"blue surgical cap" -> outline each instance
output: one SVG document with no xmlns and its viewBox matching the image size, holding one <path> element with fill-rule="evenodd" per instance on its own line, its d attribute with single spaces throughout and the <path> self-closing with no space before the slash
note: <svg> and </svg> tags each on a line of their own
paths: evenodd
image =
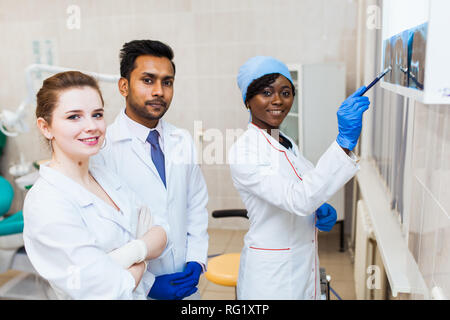
<svg viewBox="0 0 450 320">
<path fill-rule="evenodd" d="M 290 73 L 286 65 L 282 62 L 272 57 L 266 56 L 256 56 L 251 58 L 240 67 L 239 72 L 237 78 L 237 82 L 242 94 L 243 101 L 245 102 L 246 99 L 248 86 L 255 80 L 265 75 L 274 73 L 278 73 L 282 75 L 288 79 L 292 84 L 293 82 Z"/>
</svg>

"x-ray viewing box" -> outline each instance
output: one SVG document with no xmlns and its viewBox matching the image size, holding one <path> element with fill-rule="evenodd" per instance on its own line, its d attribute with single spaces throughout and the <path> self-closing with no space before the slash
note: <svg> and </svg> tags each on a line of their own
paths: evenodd
<svg viewBox="0 0 450 320">
<path fill-rule="evenodd" d="M 450 0 L 384 0 L 383 9 L 381 71 L 391 64 L 392 70 L 381 82 L 382 87 L 404 96 L 409 97 L 426 104 L 450 104 L 450 21 L 449 17 L 450 7 Z"/>
</svg>

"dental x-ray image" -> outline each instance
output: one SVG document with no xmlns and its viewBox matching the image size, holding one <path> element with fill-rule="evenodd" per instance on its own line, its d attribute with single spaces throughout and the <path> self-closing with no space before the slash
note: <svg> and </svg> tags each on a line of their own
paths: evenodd
<svg viewBox="0 0 450 320">
<path fill-rule="evenodd" d="M 410 38 L 408 42 L 408 64 L 409 66 L 408 71 L 409 83 L 409 87 L 418 89 L 423 90 L 424 79 L 425 69 L 425 56 L 426 40 L 428 27 L 428 23 L 425 23 L 411 30 L 411 34 Z"/>
<path fill-rule="evenodd" d="M 409 32 L 405 31 L 397 35 L 392 38 L 393 48 L 393 53 L 391 56 L 392 75 L 393 77 L 394 83 L 403 86 L 408 86 L 408 78 L 407 74 L 408 66 L 408 38 Z"/>
<path fill-rule="evenodd" d="M 387 39 L 383 43 L 384 58 L 383 59 L 384 63 L 383 68 L 392 67 L 392 72 L 382 80 L 390 83 L 421 90 L 424 88 L 425 60 L 426 46 L 428 23 L 425 23 L 416 27 L 406 30 Z"/>
<path fill-rule="evenodd" d="M 390 39 L 386 39 L 388 40 L 383 41 L 384 63 L 383 61 L 383 70 L 385 70 L 391 66 L 392 66 L 391 56 L 391 52 L 392 52 Z M 382 80 L 391 83 L 393 82 L 392 72 L 387 73 L 385 76 Z"/>
</svg>

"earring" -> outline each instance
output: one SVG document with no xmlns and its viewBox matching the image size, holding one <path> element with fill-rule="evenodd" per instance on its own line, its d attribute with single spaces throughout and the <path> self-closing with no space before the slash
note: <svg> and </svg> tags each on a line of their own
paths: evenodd
<svg viewBox="0 0 450 320">
<path fill-rule="evenodd" d="M 107 140 L 105 135 L 104 141 L 100 149 L 100 150 L 104 149 L 107 143 Z"/>
</svg>

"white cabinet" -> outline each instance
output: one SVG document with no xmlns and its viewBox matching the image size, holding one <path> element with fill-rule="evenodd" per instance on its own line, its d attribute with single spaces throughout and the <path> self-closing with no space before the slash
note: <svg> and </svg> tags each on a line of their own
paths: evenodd
<svg viewBox="0 0 450 320">
<path fill-rule="evenodd" d="M 288 65 L 296 88 L 296 94 L 293 107 L 281 126 L 280 129 L 296 141 L 302 154 L 315 165 L 320 157 L 337 137 L 338 131 L 336 113 L 341 103 L 345 100 L 346 76 L 345 67 L 344 63 L 330 63 L 328 64 L 316 64 Z M 341 188 L 328 202 L 338 211 L 338 220 L 344 220 L 344 188 Z"/>
</svg>

